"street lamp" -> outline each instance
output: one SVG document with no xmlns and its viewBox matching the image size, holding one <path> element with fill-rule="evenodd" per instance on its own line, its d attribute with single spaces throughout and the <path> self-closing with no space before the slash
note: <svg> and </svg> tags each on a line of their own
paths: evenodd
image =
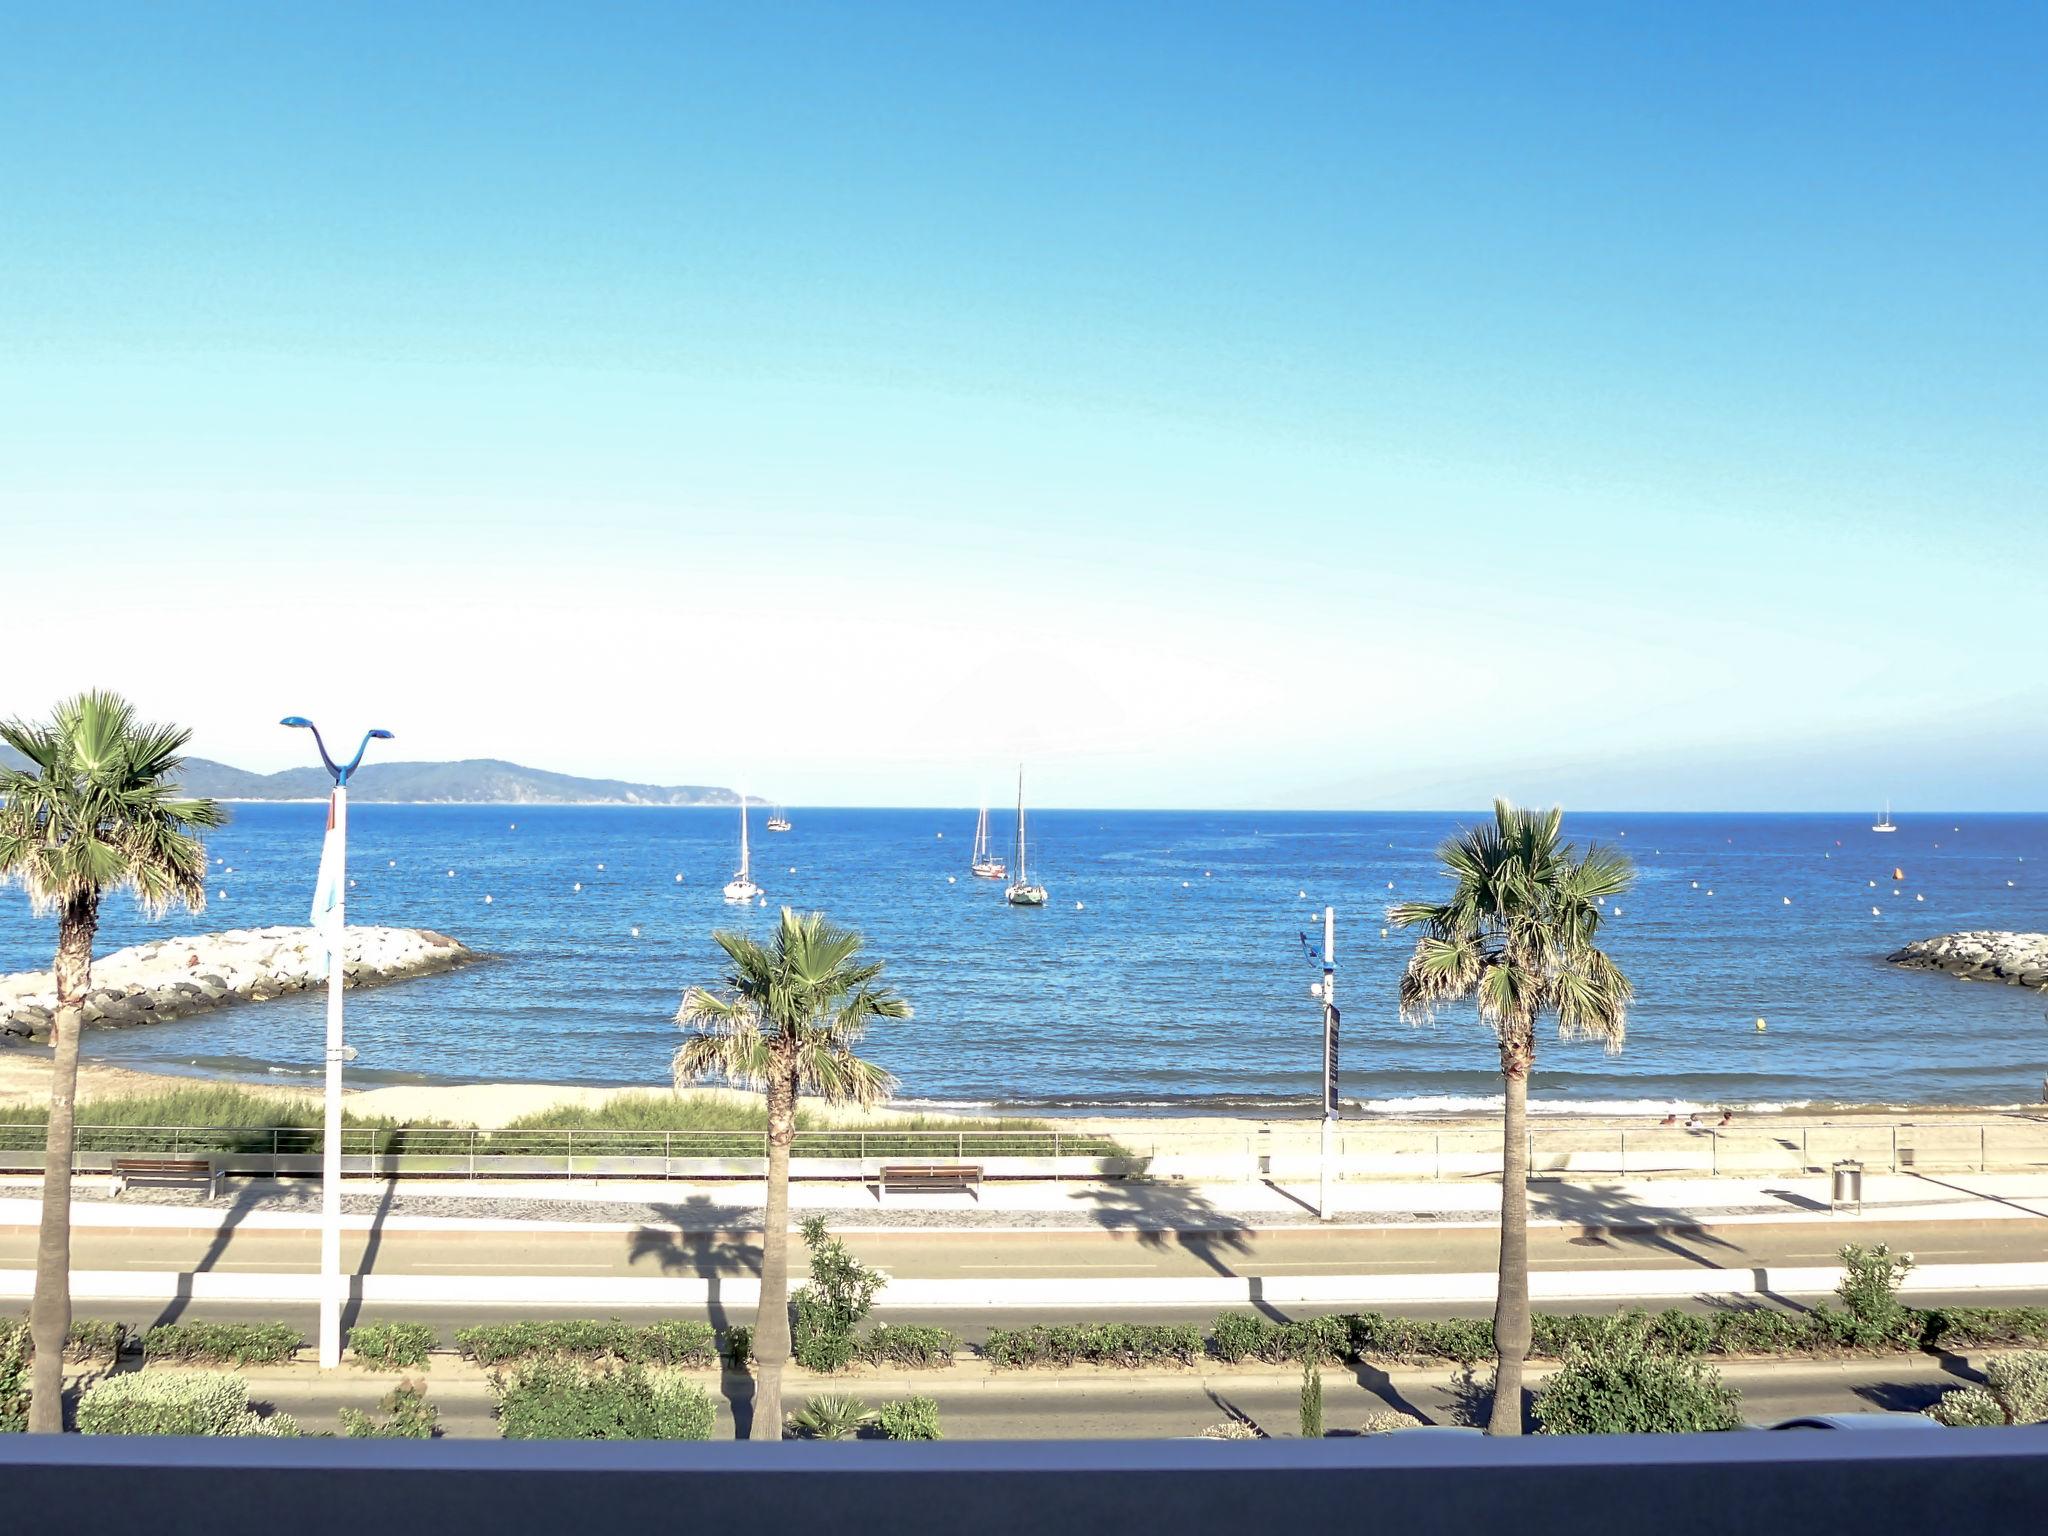
<svg viewBox="0 0 2048 1536">
<path fill-rule="evenodd" d="M 1305 932 L 1300 935 L 1304 953 L 1313 962 L 1321 963 L 1322 981 L 1310 985 L 1310 995 L 1322 1000 L 1324 1021 L 1323 1089 L 1323 1117 L 1321 1122 L 1318 1218 L 1327 1222 L 1331 1217 L 1331 1167 L 1334 1149 L 1334 1137 L 1339 1111 L 1340 1043 L 1340 1014 L 1335 1002 L 1336 979 L 1334 908 L 1325 907 L 1322 946 L 1312 944 Z"/>
<path fill-rule="evenodd" d="M 279 722 L 284 726 L 311 730 L 322 761 L 334 782 L 312 911 L 313 927 L 326 944 L 328 992 L 326 1022 L 319 1333 L 319 1365 L 325 1370 L 339 1367 L 341 1351 L 340 1203 L 342 1070 L 345 1057 L 343 1026 L 343 992 L 345 969 L 346 810 L 348 780 L 361 763 L 370 740 L 392 740 L 392 732 L 380 729 L 367 731 L 353 758 L 345 765 L 336 765 L 312 720 L 293 715 Z"/>
</svg>

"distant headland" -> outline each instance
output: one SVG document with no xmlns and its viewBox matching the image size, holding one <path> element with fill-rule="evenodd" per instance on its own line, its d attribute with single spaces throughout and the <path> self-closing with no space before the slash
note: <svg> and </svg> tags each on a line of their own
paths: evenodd
<svg viewBox="0 0 2048 1536">
<path fill-rule="evenodd" d="M 607 804 L 662 806 L 739 805 L 739 795 L 731 788 L 695 785 L 664 786 L 566 775 L 494 759 L 470 759 L 450 762 L 369 762 L 355 772 L 349 782 L 350 798 L 358 803 Z M 185 758 L 182 789 L 190 795 L 221 800 L 260 801 L 325 800 L 331 785 L 325 770 L 313 765 L 262 775 L 204 758 Z M 0 767 L 25 768 L 28 763 L 10 750 L 0 746 Z M 750 795 L 750 804 L 766 803 Z"/>
</svg>

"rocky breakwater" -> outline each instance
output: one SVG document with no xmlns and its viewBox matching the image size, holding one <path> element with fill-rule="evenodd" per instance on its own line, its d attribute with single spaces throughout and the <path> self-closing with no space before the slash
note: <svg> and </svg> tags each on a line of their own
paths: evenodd
<svg viewBox="0 0 2048 1536">
<path fill-rule="evenodd" d="M 2048 989 L 2048 934 L 1993 931 L 1972 931 L 1916 941 L 1888 955 L 1888 962 L 1912 969 L 1937 970 L 1966 979 Z"/>
<path fill-rule="evenodd" d="M 158 1022 L 232 1003 L 262 1001 L 325 984 L 322 951 L 312 928 L 279 926 L 159 940 L 119 950 L 97 959 L 83 1010 L 88 1025 L 128 1025 Z M 455 939 L 427 930 L 350 926 L 346 931 L 343 984 L 351 988 L 445 971 L 481 957 Z M 57 1003 L 53 973 L 47 970 L 0 977 L 0 1036 L 47 1038 Z"/>
</svg>

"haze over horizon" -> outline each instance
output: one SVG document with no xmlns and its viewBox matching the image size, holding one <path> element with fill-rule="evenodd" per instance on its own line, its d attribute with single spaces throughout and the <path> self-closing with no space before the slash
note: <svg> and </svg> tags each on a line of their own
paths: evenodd
<svg viewBox="0 0 2048 1536">
<path fill-rule="evenodd" d="M 741 787 L 801 806 L 1002 803 L 1022 758 L 1034 806 L 1446 808 L 1513 797 L 1597 810 L 2044 809 L 2048 730 L 2041 488 L 2048 480 L 2045 18 L 2034 7 L 1732 6 L 1684 17 L 1612 7 L 1051 9 L 769 5 L 721 16 L 648 5 L 267 12 L 203 4 L 11 17 L 0 62 L 0 128 L 14 145 L 0 278 L 0 547 L 20 555 L 0 715 L 40 717 L 61 694 L 103 685 L 195 730 L 195 753 L 261 773 L 306 763 L 310 743 L 275 720 L 307 713 L 339 740 L 382 725 L 407 761 L 489 757 L 580 776 Z"/>
</svg>

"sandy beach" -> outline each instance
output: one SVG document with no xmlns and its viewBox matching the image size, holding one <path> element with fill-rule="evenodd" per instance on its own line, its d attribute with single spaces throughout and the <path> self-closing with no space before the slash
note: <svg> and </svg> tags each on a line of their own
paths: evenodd
<svg viewBox="0 0 2048 1536">
<path fill-rule="evenodd" d="M 654 1082 L 638 1086 L 602 1087 L 517 1083 L 393 1086 L 347 1091 L 344 1103 L 355 1114 L 492 1128 L 562 1104 L 596 1107 L 618 1097 L 672 1092 L 668 1083 Z M 1781 1126 L 2009 1120 L 2048 1121 L 2048 1107 L 1933 1106 L 1929 1107 L 1871 1106 L 1739 1116 L 1737 1123 Z M 1049 1116 L 1059 1127 L 1115 1135 L 1208 1134 L 1242 1135 L 1268 1129 L 1300 1132 L 1316 1123 L 1308 1117 L 1194 1116 Z M 80 1064 L 80 1101 L 160 1093 L 223 1080 L 143 1072 L 87 1061 Z M 48 1051 L 32 1047 L 0 1048 L 0 1105 L 39 1103 L 48 1099 Z M 1498 1118 L 1488 1114 L 1346 1115 L 1346 1128 L 1424 1126 L 1441 1130 L 1473 1130 L 1497 1127 Z M 806 1100 L 805 1111 L 828 1123 L 850 1125 L 913 1113 L 934 1122 L 995 1116 L 964 1116 L 903 1106 L 867 1111 L 831 1108 Z M 1657 1124 L 1655 1116 L 1532 1115 L 1545 1128 L 1628 1129 Z M 288 1101 L 314 1099 L 304 1088 L 236 1082 L 251 1094 Z M 691 1095 L 759 1101 L 757 1095 L 710 1087 L 689 1090 Z"/>
</svg>

